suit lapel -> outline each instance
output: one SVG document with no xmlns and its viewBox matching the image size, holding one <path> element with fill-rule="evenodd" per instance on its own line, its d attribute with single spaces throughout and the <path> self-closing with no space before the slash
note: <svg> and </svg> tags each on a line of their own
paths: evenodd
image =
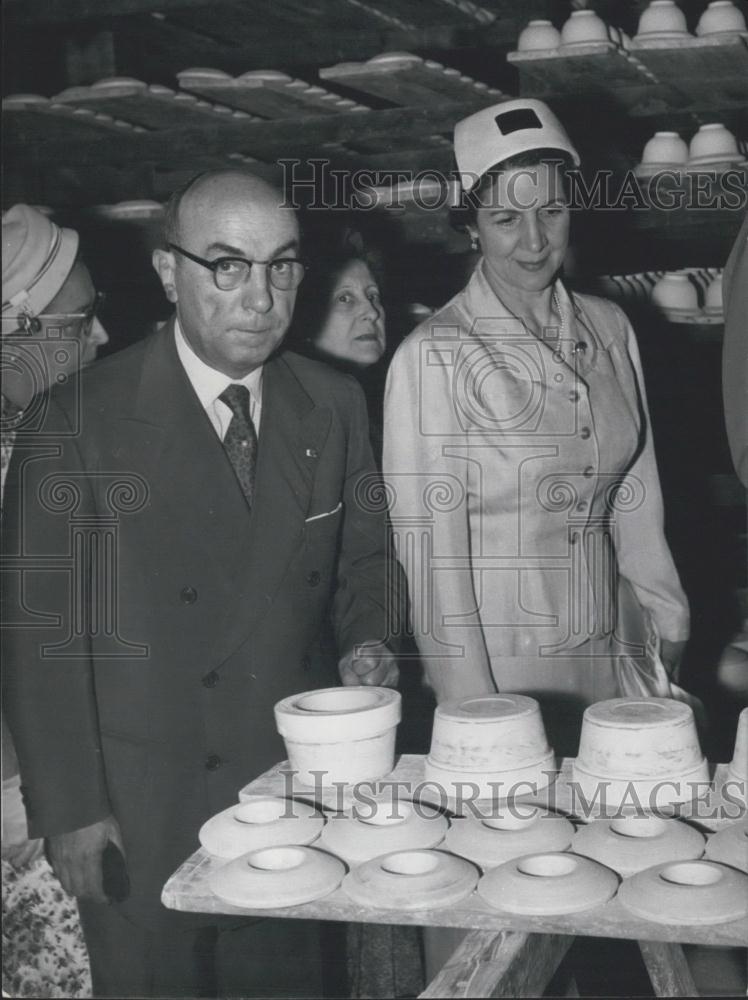
<svg viewBox="0 0 748 1000">
<path fill-rule="evenodd" d="M 329 431 L 331 415 L 327 408 L 316 406 L 281 354 L 267 362 L 263 372 L 262 411 L 253 508 L 243 556 L 232 584 L 232 600 L 225 616 L 216 652 L 216 662 L 222 662 L 242 643 L 268 610 L 294 556 L 298 553 L 304 538 L 304 522 L 310 507 L 318 461 Z"/>
</svg>

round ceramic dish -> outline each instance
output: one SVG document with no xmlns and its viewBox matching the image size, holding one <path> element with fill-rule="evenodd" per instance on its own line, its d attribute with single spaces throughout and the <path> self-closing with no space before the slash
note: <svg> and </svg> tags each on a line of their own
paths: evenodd
<svg viewBox="0 0 748 1000">
<path fill-rule="evenodd" d="M 569 853 L 557 852 L 524 855 L 490 871 L 482 877 L 478 885 L 478 893 L 492 907 L 509 913 L 545 915 L 579 912 L 602 904 L 614 896 L 618 886 L 618 878 L 615 873 L 592 860 Z"/>
<path fill-rule="evenodd" d="M 362 814 L 369 818 L 352 815 L 330 817 L 317 845 L 336 855 L 353 866 L 387 853 L 405 850 L 426 849 L 434 847 L 443 841 L 449 825 L 448 820 L 435 809 L 425 805 L 400 800 L 378 803 L 373 810 L 361 809 Z"/>
<path fill-rule="evenodd" d="M 342 889 L 351 899 L 360 904 L 377 908 L 415 910 L 430 909 L 452 905 L 467 897 L 474 889 L 479 877 L 478 869 L 466 860 L 440 851 L 428 850 L 394 852 L 375 858 L 357 867 L 344 878 Z"/>
<path fill-rule="evenodd" d="M 705 839 L 701 833 L 676 819 L 664 819 L 654 816 L 643 815 L 611 820 L 598 820 L 580 828 L 576 833 L 572 842 L 572 850 L 577 854 L 592 858 L 624 876 L 628 876 L 661 862 L 698 859 L 704 853 Z"/>
<path fill-rule="evenodd" d="M 735 868 L 748 874 L 748 821 L 742 821 L 711 835 L 707 841 L 705 857 L 710 860 Z"/>
<path fill-rule="evenodd" d="M 345 866 L 341 861 L 324 852 L 305 846 L 285 846 L 268 848 L 244 855 L 223 866 L 210 877 L 209 886 L 216 896 L 233 905 L 253 909 L 266 909 L 296 905 L 323 897 L 339 886 L 345 874 Z"/>
<path fill-rule="evenodd" d="M 200 844 L 211 854 L 220 858 L 233 859 L 249 852 L 267 847 L 286 845 L 307 845 L 318 838 L 325 823 L 324 817 L 312 806 L 306 803 L 278 797 L 260 797 L 231 806 L 209 819 L 199 830 Z"/>
<path fill-rule="evenodd" d="M 672 699 L 658 698 L 620 698 L 594 703 L 584 712 L 578 757 L 572 767 L 573 779 L 580 794 L 588 804 L 597 802 L 635 812 L 654 811 L 677 802 L 690 801 L 706 793 L 709 785 L 708 765 L 700 749 L 692 709 L 687 705 Z"/>
<path fill-rule="evenodd" d="M 277 730 L 284 739 L 290 763 L 298 772 L 298 780 L 304 784 L 343 782 L 349 783 L 380 778 L 391 771 L 394 765 L 394 749 L 396 728 L 401 716 L 401 697 L 397 691 L 380 687 L 352 686 L 323 689 L 294 695 L 277 703 L 274 709 Z"/>
<path fill-rule="evenodd" d="M 623 882 L 618 895 L 623 906 L 636 915 L 659 923 L 670 924 L 710 924 L 730 921 L 748 915 L 748 875 L 709 860 L 662 863 L 638 873 Z"/>
<path fill-rule="evenodd" d="M 570 847 L 574 834 L 574 828 L 568 820 L 552 813 L 536 810 L 523 822 L 500 819 L 481 819 L 473 815 L 451 821 L 444 843 L 444 848 L 471 861 L 485 871 L 528 853 L 565 851 Z"/>
</svg>

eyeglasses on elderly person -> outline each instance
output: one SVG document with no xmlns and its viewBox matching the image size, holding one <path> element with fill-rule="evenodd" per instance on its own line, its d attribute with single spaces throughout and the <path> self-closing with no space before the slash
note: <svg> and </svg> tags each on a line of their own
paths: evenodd
<svg viewBox="0 0 748 1000">
<path fill-rule="evenodd" d="M 167 243 L 168 247 L 188 259 L 204 267 L 212 272 L 215 285 L 221 291 L 232 291 L 248 280 L 252 266 L 266 266 L 270 283 L 276 290 L 285 291 L 295 289 L 301 283 L 308 265 L 298 258 L 280 257 L 266 261 L 252 261 L 242 257 L 224 256 L 211 260 L 204 259 L 172 243 Z"/>
</svg>

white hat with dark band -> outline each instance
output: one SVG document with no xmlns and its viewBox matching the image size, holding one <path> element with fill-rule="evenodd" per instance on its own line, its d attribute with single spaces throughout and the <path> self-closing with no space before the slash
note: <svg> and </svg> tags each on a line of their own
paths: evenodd
<svg viewBox="0 0 748 1000">
<path fill-rule="evenodd" d="M 561 123 L 544 102 L 534 99 L 515 99 L 497 104 L 473 114 L 457 123 L 454 134 L 454 151 L 463 191 L 469 192 L 483 175 L 491 168 L 516 155 L 538 149 L 552 149 L 570 155 L 575 165 L 579 167 L 580 157 Z"/>
</svg>

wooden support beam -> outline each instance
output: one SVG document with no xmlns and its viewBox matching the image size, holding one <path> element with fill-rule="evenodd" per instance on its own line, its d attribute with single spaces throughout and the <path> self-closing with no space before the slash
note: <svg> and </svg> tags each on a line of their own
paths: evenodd
<svg viewBox="0 0 748 1000">
<path fill-rule="evenodd" d="M 441 971 L 421 995 L 422 998 L 536 997 L 541 995 L 573 941 L 573 936 L 565 935 L 535 934 L 511 931 L 472 931 L 465 937 Z"/>
<path fill-rule="evenodd" d="M 250 121 L 229 121 L 201 126 L 188 126 L 157 132 L 107 135 L 105 144 L 96 136 L 71 143 L 57 138 L 47 138 L 43 131 L 7 120 L 6 129 L 6 153 L 11 163 L 44 160 L 70 165 L 92 161 L 124 164 L 145 161 L 160 163 L 185 162 L 189 157 L 239 152 L 267 161 L 283 157 L 319 154 L 322 143 L 344 143 L 377 137 L 385 140 L 384 149 L 396 149 L 401 138 L 451 132 L 456 121 L 480 107 L 480 101 L 470 106 L 450 105 L 443 108 L 409 108 L 310 116 L 302 120 Z"/>
<path fill-rule="evenodd" d="M 656 997 L 696 997 L 698 993 L 684 954 L 682 945 L 675 943 L 640 941 L 639 945 Z"/>
</svg>

